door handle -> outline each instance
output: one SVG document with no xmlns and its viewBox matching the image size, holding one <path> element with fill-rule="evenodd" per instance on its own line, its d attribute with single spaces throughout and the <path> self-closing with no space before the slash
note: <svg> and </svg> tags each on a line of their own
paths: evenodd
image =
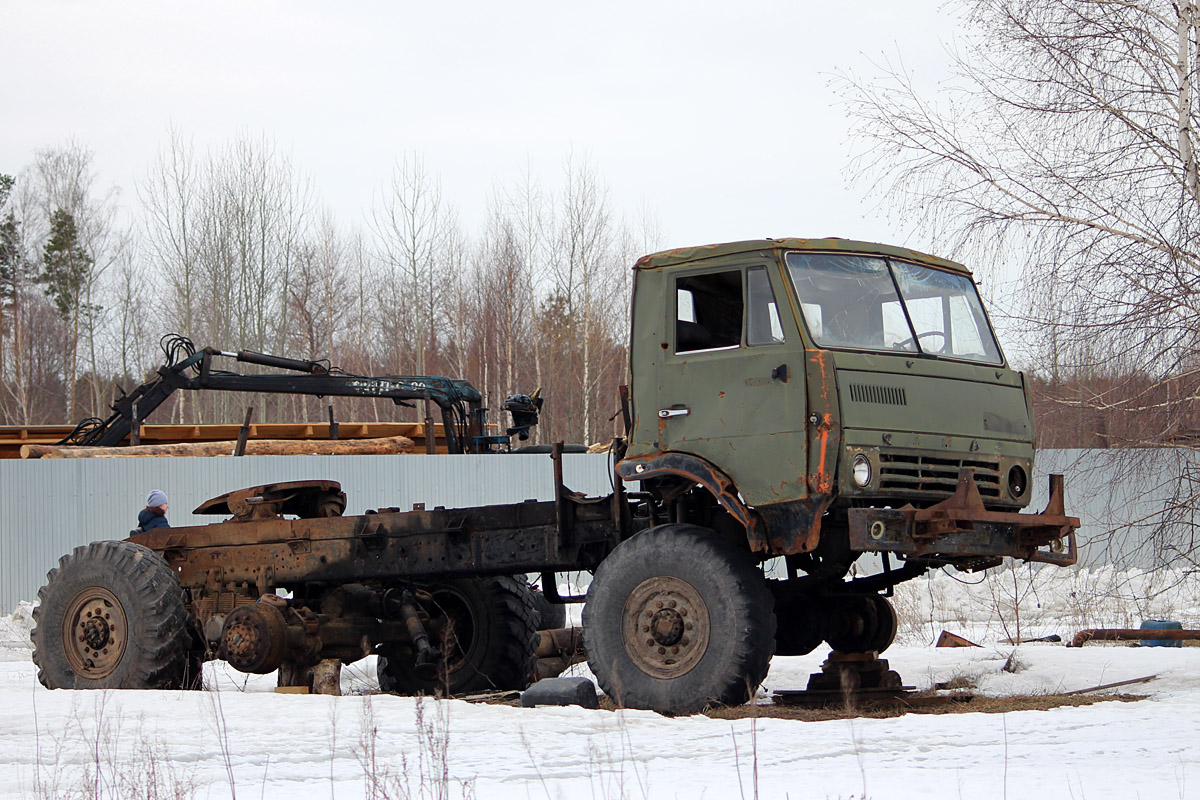
<svg viewBox="0 0 1200 800">
<path fill-rule="evenodd" d="M 680 408 L 666 408 L 658 410 L 658 416 L 663 419 L 686 416 L 690 414 L 690 409 L 685 407 Z"/>
</svg>

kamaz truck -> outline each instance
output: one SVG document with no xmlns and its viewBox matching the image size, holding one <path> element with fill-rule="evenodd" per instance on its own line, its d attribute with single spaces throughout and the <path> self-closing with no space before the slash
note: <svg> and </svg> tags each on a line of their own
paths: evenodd
<svg viewBox="0 0 1200 800">
<path fill-rule="evenodd" d="M 552 452 L 556 500 L 458 509 L 388 508 L 348 517 L 341 486 L 320 480 L 251 487 L 210 500 L 196 510 L 225 518 L 213 525 L 156 530 L 78 548 L 50 572 L 35 613 L 34 656 L 42 683 L 52 688 L 193 686 L 202 661 L 221 657 L 245 672 L 280 672 L 282 682 L 299 681 L 317 662 L 379 656 L 380 685 L 402 693 L 522 688 L 532 676 L 537 619 L 521 573 L 541 573 L 551 602 L 581 602 L 587 660 L 602 689 L 619 705 L 679 714 L 748 700 L 765 678 L 773 655 L 806 654 L 824 643 L 839 653 L 882 653 L 896 636 L 897 618 L 887 598 L 894 586 L 938 567 L 983 571 L 1009 557 L 1064 566 L 1074 563 L 1076 518 L 1065 515 L 1062 476 L 1051 476 L 1048 504 L 1039 514 L 1020 513 L 1031 502 L 1035 439 L 1029 388 L 998 345 L 971 274 L 960 264 L 898 247 L 838 239 L 768 239 L 672 250 L 644 257 L 635 264 L 628 386 L 620 393 L 627 434 L 613 443 L 614 493 L 586 498 L 561 485 L 561 451 Z M 559 597 L 555 573 L 593 572 L 586 597 Z M 850 569 L 865 554 L 876 554 L 870 570 Z"/>
</svg>

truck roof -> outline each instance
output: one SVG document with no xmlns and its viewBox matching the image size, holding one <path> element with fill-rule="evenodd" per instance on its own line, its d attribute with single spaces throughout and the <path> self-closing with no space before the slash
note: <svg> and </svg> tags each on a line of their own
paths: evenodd
<svg viewBox="0 0 1200 800">
<path fill-rule="evenodd" d="M 970 270 L 962 264 L 910 249 L 881 244 L 832 237 L 828 238 L 791 238 L 751 240 L 672 249 L 643 256 L 634 265 L 634 269 L 653 269 L 746 252 L 770 250 L 791 250 L 836 251 L 869 255 L 888 256 L 922 263 L 970 275 Z"/>
</svg>

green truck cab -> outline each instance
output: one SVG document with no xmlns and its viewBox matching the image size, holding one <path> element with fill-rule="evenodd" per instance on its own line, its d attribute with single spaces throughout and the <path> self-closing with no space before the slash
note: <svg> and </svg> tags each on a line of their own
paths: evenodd
<svg viewBox="0 0 1200 800">
<path fill-rule="evenodd" d="M 1061 476 L 1052 476 L 1049 504 L 1041 514 L 1019 513 L 1031 501 L 1035 440 L 1030 396 L 1024 375 L 1008 366 L 968 269 L 960 264 L 903 248 L 834 238 L 757 240 L 666 251 L 641 258 L 635 266 L 627 411 L 631 433 L 614 471 L 623 482 L 638 482 L 656 518 L 599 565 L 585 612 L 589 657 L 606 691 L 620 693 L 628 704 L 661 709 L 678 708 L 679 690 L 735 703 L 764 678 L 771 654 L 803 654 L 826 642 L 839 652 L 882 652 L 896 635 L 896 617 L 883 592 L 932 568 L 950 566 L 975 571 L 997 566 L 1004 556 L 1061 565 L 1074 564 L 1076 518 L 1065 516 Z M 687 620 L 707 619 L 709 647 L 720 622 L 739 643 L 723 655 L 733 668 L 701 679 L 703 662 L 688 663 Z M 881 554 L 877 572 L 850 577 L 852 565 L 865 553 Z M 731 604 L 747 610 L 722 623 L 713 609 Z M 607 618 L 625 619 L 619 636 L 598 621 Z M 722 583 L 717 575 L 732 569 L 737 577 Z M 783 569 L 762 569 L 773 558 Z"/>
</svg>

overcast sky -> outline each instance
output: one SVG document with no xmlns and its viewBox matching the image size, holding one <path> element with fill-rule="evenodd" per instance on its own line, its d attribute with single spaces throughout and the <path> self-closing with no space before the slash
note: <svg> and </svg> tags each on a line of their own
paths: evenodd
<svg viewBox="0 0 1200 800">
<path fill-rule="evenodd" d="M 359 224 L 394 163 L 406 153 L 419 152 L 457 207 L 468 233 L 477 231 L 490 187 L 517 178 L 527 160 L 545 185 L 557 184 L 566 153 L 586 154 L 606 181 L 617 209 L 632 216 L 643 203 L 656 214 L 668 247 L 768 236 L 835 236 L 878 240 L 928 249 L 864 200 L 870 185 L 847 187 L 848 127 L 829 82 L 838 69 L 872 75 L 871 61 L 899 53 L 921 80 L 939 79 L 954 26 L 935 0 L 834 2 L 735 0 L 716 2 L 456 2 L 81 2 L 0 0 L 5 37 L 0 50 L 0 172 L 14 173 L 31 161 L 35 150 L 74 139 L 91 149 L 103 183 L 121 186 L 125 203 L 136 203 L 135 185 L 174 127 L 202 149 L 244 133 L 267 136 L 312 178 L 324 206 L 346 225 Z"/>
</svg>

